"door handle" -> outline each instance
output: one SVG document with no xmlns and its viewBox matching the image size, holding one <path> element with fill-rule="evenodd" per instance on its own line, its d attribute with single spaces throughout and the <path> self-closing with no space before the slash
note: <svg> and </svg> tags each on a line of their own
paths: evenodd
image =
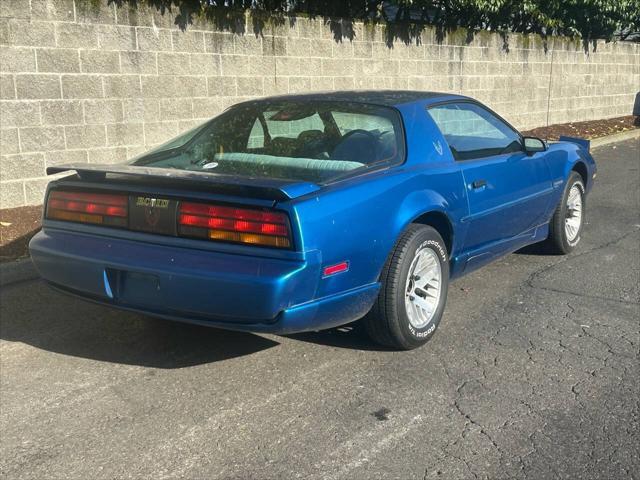
<svg viewBox="0 0 640 480">
<path fill-rule="evenodd" d="M 472 182 L 471 186 L 475 189 L 479 189 L 486 186 L 487 184 L 486 180 L 480 179 L 482 180 L 476 180 Z"/>
</svg>

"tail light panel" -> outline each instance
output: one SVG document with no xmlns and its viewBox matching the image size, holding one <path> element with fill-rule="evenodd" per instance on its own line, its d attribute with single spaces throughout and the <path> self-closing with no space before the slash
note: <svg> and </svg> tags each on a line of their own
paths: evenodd
<svg viewBox="0 0 640 480">
<path fill-rule="evenodd" d="M 288 215 L 284 212 L 264 209 L 228 206 L 226 205 L 180 201 L 176 210 L 174 209 L 176 228 L 154 233 L 169 235 L 284 249 L 292 249 L 293 243 Z M 143 198 L 126 194 L 52 190 L 48 197 L 45 217 L 49 219 L 112 227 L 126 228 L 137 231 L 141 230 L 134 220 L 140 216 L 129 205 L 136 205 L 136 199 Z M 153 209 L 163 204 L 155 199 L 144 208 L 150 210 L 143 215 L 149 221 L 157 219 Z"/>
<path fill-rule="evenodd" d="M 128 220 L 128 197 L 125 195 L 84 192 L 60 191 L 56 190 L 51 192 L 47 200 L 46 217 L 50 219 L 109 226 L 114 227 L 126 227 Z"/>
<path fill-rule="evenodd" d="M 181 202 L 178 211 L 178 235 L 237 243 L 280 248 L 291 248 L 292 244 L 288 217 L 285 213 L 281 212 L 223 206 L 189 202 Z"/>
</svg>

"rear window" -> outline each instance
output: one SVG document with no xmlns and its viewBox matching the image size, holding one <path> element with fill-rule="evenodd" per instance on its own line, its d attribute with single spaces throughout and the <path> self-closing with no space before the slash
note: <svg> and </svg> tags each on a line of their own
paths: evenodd
<svg viewBox="0 0 640 480">
<path fill-rule="evenodd" d="M 284 101 L 275 103 L 261 102 L 233 107 L 214 119 L 162 145 L 134 160 L 131 165 L 139 166 L 169 168 L 243 176 L 276 178 L 324 183 L 358 170 L 401 161 L 403 156 L 401 126 L 398 112 L 392 108 L 348 102 Z"/>
</svg>

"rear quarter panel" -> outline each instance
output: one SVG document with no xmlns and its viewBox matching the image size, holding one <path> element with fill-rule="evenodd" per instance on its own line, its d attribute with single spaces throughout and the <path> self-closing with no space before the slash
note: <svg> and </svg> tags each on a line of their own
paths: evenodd
<svg viewBox="0 0 640 480">
<path fill-rule="evenodd" d="M 580 163 L 586 168 L 587 175 L 585 188 L 588 194 L 593 185 L 593 175 L 596 170 L 596 164 L 591 154 L 574 143 L 566 142 L 555 142 L 549 144 L 546 158 L 550 170 L 554 194 L 547 213 L 548 218 L 552 215 L 562 195 L 565 185 L 572 170 Z"/>
<path fill-rule="evenodd" d="M 322 279 L 319 283 L 316 299 L 377 281 L 386 259 L 403 230 L 420 215 L 433 211 L 442 212 L 449 218 L 454 230 L 452 254 L 461 247 L 462 234 L 460 220 L 467 212 L 467 202 L 462 175 L 447 153 L 433 145 L 440 139 L 440 134 L 420 103 L 401 108 L 406 132 L 407 158 L 404 164 L 384 170 L 375 171 L 330 185 L 315 194 L 295 200 L 289 207 L 299 223 L 301 243 L 306 254 L 319 254 L 323 267 L 348 260 L 350 271 Z"/>
</svg>

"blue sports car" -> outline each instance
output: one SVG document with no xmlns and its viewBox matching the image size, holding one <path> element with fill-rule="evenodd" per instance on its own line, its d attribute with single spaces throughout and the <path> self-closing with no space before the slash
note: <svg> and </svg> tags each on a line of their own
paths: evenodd
<svg viewBox="0 0 640 480">
<path fill-rule="evenodd" d="M 412 349 L 430 339 L 442 318 L 449 281 L 531 243 L 546 241 L 551 251 L 567 254 L 580 242 L 587 198 L 597 172 L 587 141 L 576 139 L 547 144 L 538 138 L 525 137 L 494 112 L 472 98 L 447 94 L 405 91 L 360 91 L 284 96 L 247 101 L 123 165 L 82 164 L 50 167 L 47 173 L 76 172 L 49 184 L 42 230 L 30 242 L 31 257 L 44 280 L 61 291 L 110 306 L 176 320 L 231 329 L 282 334 L 331 328 L 360 319 L 374 341 L 399 349 Z"/>
</svg>

